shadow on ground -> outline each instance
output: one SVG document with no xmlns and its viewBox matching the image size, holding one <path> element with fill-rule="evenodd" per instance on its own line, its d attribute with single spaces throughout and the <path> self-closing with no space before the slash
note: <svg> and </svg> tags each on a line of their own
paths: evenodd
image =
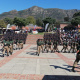
<svg viewBox="0 0 80 80">
<path fill-rule="evenodd" d="M 49 65 L 52 66 L 56 69 L 58 68 L 66 70 L 70 72 L 71 70 L 67 68 L 71 67 L 72 66 L 66 65 L 66 69 L 65 67 L 63 67 L 55 65 Z M 64 64 L 64 66 L 65 66 L 65 65 Z"/>
<path fill-rule="evenodd" d="M 42 80 L 80 80 L 80 76 L 73 76 L 61 75 L 45 75 Z"/>
<path fill-rule="evenodd" d="M 36 55 L 36 52 L 30 51 L 25 54 L 33 55 Z"/>
<path fill-rule="evenodd" d="M 52 66 L 56 69 L 58 68 L 71 72 L 72 67 L 72 66 L 69 65 L 63 65 L 64 67 L 58 66 L 56 65 L 49 65 Z M 80 67 L 76 67 L 74 68 L 80 69 Z M 77 71 L 75 72 L 80 72 L 80 71 L 75 70 Z M 67 69 L 70 68 L 71 68 L 71 69 Z M 67 67 L 65 68 L 65 66 Z"/>
</svg>

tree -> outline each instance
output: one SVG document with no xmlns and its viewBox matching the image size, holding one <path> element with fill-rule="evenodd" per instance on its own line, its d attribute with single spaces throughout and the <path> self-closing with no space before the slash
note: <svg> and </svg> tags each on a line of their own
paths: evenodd
<svg viewBox="0 0 80 80">
<path fill-rule="evenodd" d="M 19 26 L 19 28 L 23 28 L 21 27 L 26 25 L 26 19 L 15 17 L 13 23 L 17 26 Z"/>
<path fill-rule="evenodd" d="M 13 22 L 13 19 L 11 19 L 7 17 L 8 18 L 4 18 L 4 22 L 7 24 L 11 24 L 12 26 Z"/>
<path fill-rule="evenodd" d="M 78 12 L 74 14 L 73 17 L 74 18 L 80 16 L 80 12 Z"/>
<path fill-rule="evenodd" d="M 47 19 L 46 17 L 43 21 L 44 24 L 50 23 L 48 24 L 53 24 L 57 21 L 56 20 L 49 17 Z"/>
<path fill-rule="evenodd" d="M 0 20 L 0 28 L 6 28 L 6 24 L 5 24 L 4 20 Z"/>
<path fill-rule="evenodd" d="M 49 24 L 47 28 L 47 31 L 51 31 L 52 27 L 53 29 L 53 24 L 55 24 L 56 20 L 49 17 L 47 18 L 46 18 L 43 20 L 44 26 L 45 29 L 45 26 L 48 22 Z"/>
<path fill-rule="evenodd" d="M 39 18 L 36 20 L 36 24 L 39 26 L 42 26 L 43 24 L 42 20 Z"/>
<path fill-rule="evenodd" d="M 36 21 L 34 17 L 33 16 L 29 16 L 28 18 L 27 16 L 27 24 L 34 24 L 35 26 L 36 22 Z"/>
<path fill-rule="evenodd" d="M 75 26 L 79 26 L 77 25 L 80 24 L 80 16 L 79 16 L 77 17 L 76 17 L 71 20 L 71 24 Z"/>
<path fill-rule="evenodd" d="M 64 21 L 67 22 L 69 22 L 69 17 L 64 17 Z"/>
<path fill-rule="evenodd" d="M 65 27 L 64 28 L 65 31 L 74 30 L 76 29 L 75 26 L 74 26 L 71 24 L 70 24 Z"/>
<path fill-rule="evenodd" d="M 57 28 L 60 28 L 60 21 L 56 21 L 55 25 L 53 25 Z"/>
</svg>

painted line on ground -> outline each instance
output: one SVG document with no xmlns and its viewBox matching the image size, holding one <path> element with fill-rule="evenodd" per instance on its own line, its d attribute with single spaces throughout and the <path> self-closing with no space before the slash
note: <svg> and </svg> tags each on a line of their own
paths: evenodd
<svg viewBox="0 0 80 80">
<path fill-rule="evenodd" d="M 60 53 L 56 52 L 55 54 L 56 54 L 64 61 L 68 64 L 68 65 L 73 66 L 73 63 L 75 62 L 71 61 L 71 60 Z M 77 70 L 80 75 L 80 69 L 79 68 L 75 68 L 76 72 Z M 78 65 L 75 67 L 80 67 Z"/>
<path fill-rule="evenodd" d="M 0 75 L 0 79 L 11 79 L 24 80 L 42 80 L 44 76 L 45 75 L 32 74 L 18 74 L 6 73 L 1 73 Z"/>
<path fill-rule="evenodd" d="M 62 59 L 60 58 L 52 58 L 40 57 L 15 57 L 18 58 L 27 58 L 38 59 Z"/>
<path fill-rule="evenodd" d="M 2 60 L 0 62 L 0 67 L 1 67 L 5 64 L 7 63 L 18 55 L 26 49 L 30 47 L 32 45 L 27 45 L 26 47 L 16 52 L 10 56 L 6 57 Z"/>
</svg>

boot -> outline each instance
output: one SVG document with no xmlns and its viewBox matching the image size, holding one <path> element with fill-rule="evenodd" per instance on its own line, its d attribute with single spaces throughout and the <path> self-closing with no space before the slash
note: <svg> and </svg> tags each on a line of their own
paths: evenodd
<svg viewBox="0 0 80 80">
<path fill-rule="evenodd" d="M 38 55 L 39 57 L 39 54 Z"/>
<path fill-rule="evenodd" d="M 9 53 L 12 55 L 12 52 Z"/>
<path fill-rule="evenodd" d="M 51 54 L 53 51 L 54 50 L 51 50 Z"/>
<path fill-rule="evenodd" d="M 4 57 L 4 54 L 1 56 Z"/>
<path fill-rule="evenodd" d="M 38 53 L 39 52 L 36 52 L 36 56 Z"/>
<path fill-rule="evenodd" d="M 47 52 L 48 54 L 48 49 Z"/>
<path fill-rule="evenodd" d="M 7 54 L 7 58 L 9 55 L 10 54 Z"/>
<path fill-rule="evenodd" d="M 72 72 L 75 72 L 74 68 L 76 67 L 73 67 L 72 70 Z"/>
</svg>

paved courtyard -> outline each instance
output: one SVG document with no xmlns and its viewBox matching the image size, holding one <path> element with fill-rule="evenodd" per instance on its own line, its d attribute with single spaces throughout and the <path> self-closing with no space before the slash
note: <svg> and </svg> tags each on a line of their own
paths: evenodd
<svg viewBox="0 0 80 80">
<path fill-rule="evenodd" d="M 48 53 L 44 52 L 46 53 L 41 53 L 40 56 L 37 56 L 36 53 L 36 45 L 32 44 L 25 44 L 23 49 L 19 50 L 14 50 L 14 51 L 13 55 L 11 55 L 8 57 L 6 57 L 6 54 L 4 58 L 2 57 L 0 57 L 0 80 L 80 80 L 80 63 L 79 61 L 78 65 L 75 70 L 77 71 L 75 72 L 71 72 L 71 70 L 73 63 L 75 59 L 75 57 L 74 53 L 50 53 L 50 52 Z M 62 48 L 62 46 L 59 46 L 59 50 L 63 49 Z M 1 51 L 0 54 L 1 55 L 2 55 Z M 1 45 L 0 47 L 1 49 Z"/>
</svg>

